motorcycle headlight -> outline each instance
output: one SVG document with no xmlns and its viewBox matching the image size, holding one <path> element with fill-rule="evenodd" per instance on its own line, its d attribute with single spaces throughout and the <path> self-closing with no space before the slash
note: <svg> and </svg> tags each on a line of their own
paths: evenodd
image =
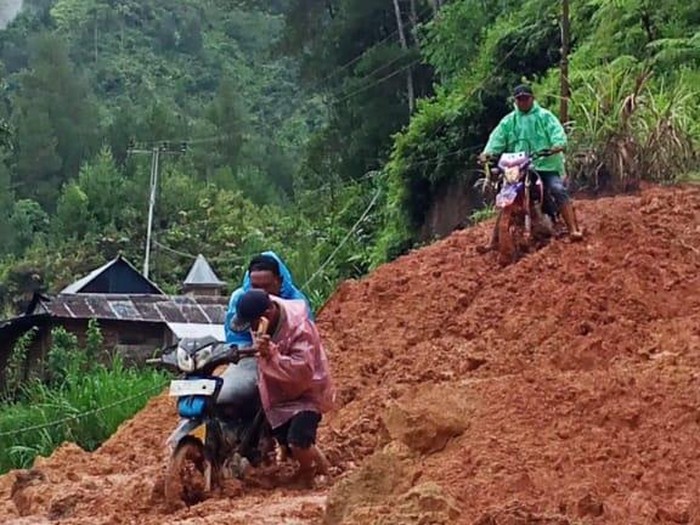
<svg viewBox="0 0 700 525">
<path fill-rule="evenodd" d="M 504 176 L 505 180 L 509 183 L 514 183 L 518 181 L 520 175 L 520 171 L 519 167 L 515 166 L 513 167 L 509 167 L 505 169 Z"/>
<path fill-rule="evenodd" d="M 193 372 L 195 368 L 195 364 L 192 358 L 185 348 L 178 347 L 177 352 L 177 363 L 179 369 L 185 372 Z"/>
</svg>

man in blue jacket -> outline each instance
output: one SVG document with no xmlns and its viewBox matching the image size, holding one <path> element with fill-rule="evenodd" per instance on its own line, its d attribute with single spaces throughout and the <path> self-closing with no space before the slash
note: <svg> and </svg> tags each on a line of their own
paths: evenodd
<svg viewBox="0 0 700 525">
<path fill-rule="evenodd" d="M 239 332 L 233 331 L 230 325 L 235 315 L 238 301 L 245 292 L 251 289 L 262 289 L 268 293 L 284 299 L 303 299 L 308 307 L 308 316 L 310 320 L 315 321 L 309 300 L 294 284 L 290 271 L 276 253 L 272 251 L 266 251 L 252 258 L 249 265 L 241 286 L 232 293 L 225 319 L 224 327 L 227 343 L 245 347 L 253 345 L 251 335 L 248 331 Z"/>
</svg>

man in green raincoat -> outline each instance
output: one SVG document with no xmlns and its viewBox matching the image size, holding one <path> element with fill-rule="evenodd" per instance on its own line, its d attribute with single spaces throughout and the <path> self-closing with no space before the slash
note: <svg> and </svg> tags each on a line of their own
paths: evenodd
<svg viewBox="0 0 700 525">
<path fill-rule="evenodd" d="M 526 85 L 519 85 L 514 89 L 515 109 L 503 118 L 491 134 L 480 158 L 483 162 L 489 157 L 502 154 L 523 151 L 532 153 L 544 150 L 553 151 L 554 155 L 541 157 L 535 160 L 534 167 L 539 174 L 546 189 L 552 197 L 558 212 L 565 222 L 572 240 L 581 240 L 582 234 L 577 223 L 571 199 L 563 182 L 565 168 L 563 152 L 566 146 L 567 138 L 563 127 L 555 115 L 542 107 L 536 102 L 532 89 Z M 495 249 L 497 245 L 498 219 L 488 249 Z"/>
</svg>

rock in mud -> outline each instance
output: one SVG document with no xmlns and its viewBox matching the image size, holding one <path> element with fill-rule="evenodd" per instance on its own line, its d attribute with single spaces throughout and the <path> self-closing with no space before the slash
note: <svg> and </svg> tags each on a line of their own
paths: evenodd
<svg viewBox="0 0 700 525">
<path fill-rule="evenodd" d="M 445 524 L 454 523 L 461 513 L 456 503 L 450 496 L 446 495 L 444 488 L 433 482 L 426 482 L 416 486 L 400 497 L 398 505 L 390 520 L 385 521 L 387 525 L 394 523 L 416 523 Z"/>
<path fill-rule="evenodd" d="M 444 494 L 444 489 L 435 483 L 425 483 L 415 487 L 393 502 L 369 507 L 360 507 L 353 510 L 342 523 L 363 525 L 369 523 L 376 525 L 413 524 L 426 525 L 446 525 L 455 523 L 460 516 L 460 512 L 453 500 Z"/>
<path fill-rule="evenodd" d="M 578 516 L 582 518 L 587 516 L 594 517 L 598 517 L 604 515 L 604 504 L 597 498 L 589 493 L 578 500 L 577 505 L 577 510 Z"/>
<path fill-rule="evenodd" d="M 694 505 L 692 500 L 687 499 L 678 499 L 666 505 L 660 506 L 657 516 L 664 521 L 671 523 L 685 524 L 686 523 L 697 523 L 697 519 L 699 518 L 697 504 Z"/>
<path fill-rule="evenodd" d="M 490 510 L 481 515 L 481 517 L 475 521 L 473 525 L 571 525 L 578 524 L 578 521 L 574 522 L 559 514 L 552 514 L 540 512 L 532 508 L 517 501 L 516 501 L 501 509 Z"/>
<path fill-rule="evenodd" d="M 46 504 L 49 498 L 42 489 L 42 484 L 46 483 L 46 476 L 40 469 L 32 469 L 31 470 L 15 471 L 15 480 L 11 489 L 11 498 L 20 516 L 26 516 L 31 514 L 36 506 L 42 506 Z"/>
<path fill-rule="evenodd" d="M 391 404 L 385 411 L 383 415 L 383 421 L 392 439 L 400 441 L 413 450 L 423 454 L 429 454 L 442 450 L 451 439 L 462 434 L 468 426 L 465 414 L 465 393 L 442 385 L 428 385 L 418 389 L 400 400 Z"/>
<path fill-rule="evenodd" d="M 343 523 L 355 523 L 355 521 L 347 521 L 353 512 L 360 508 L 377 506 L 404 493 L 411 487 L 416 470 L 411 461 L 412 454 L 406 447 L 392 442 L 382 450 L 375 453 L 357 470 L 337 483 L 332 489 L 328 497 L 328 501 L 323 523 L 329 525 L 335 525 Z"/>
</svg>

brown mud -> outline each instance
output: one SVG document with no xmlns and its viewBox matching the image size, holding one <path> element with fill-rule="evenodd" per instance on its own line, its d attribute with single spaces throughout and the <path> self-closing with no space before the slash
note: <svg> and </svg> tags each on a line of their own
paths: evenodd
<svg viewBox="0 0 700 525">
<path fill-rule="evenodd" d="M 494 254 L 478 255 L 474 247 L 487 241 L 493 222 L 458 232 L 444 240 L 383 266 L 365 279 L 343 283 L 318 317 L 338 385 L 339 409 L 324 419 L 319 441 L 334 466 L 331 488 L 295 491 L 282 483 L 231 483 L 222 493 L 191 507 L 169 512 L 162 497 L 166 458 L 164 441 L 177 420 L 172 401 L 160 395 L 93 454 L 66 443 L 49 458 L 39 458 L 32 469 L 0 476 L 0 523 L 149 524 L 461 523 L 479 525 L 524 524 L 585 524 L 700 523 L 700 187 L 647 188 L 639 195 L 578 202 L 578 216 L 588 235 L 581 244 L 560 240 L 506 268 L 499 267 Z"/>
</svg>

